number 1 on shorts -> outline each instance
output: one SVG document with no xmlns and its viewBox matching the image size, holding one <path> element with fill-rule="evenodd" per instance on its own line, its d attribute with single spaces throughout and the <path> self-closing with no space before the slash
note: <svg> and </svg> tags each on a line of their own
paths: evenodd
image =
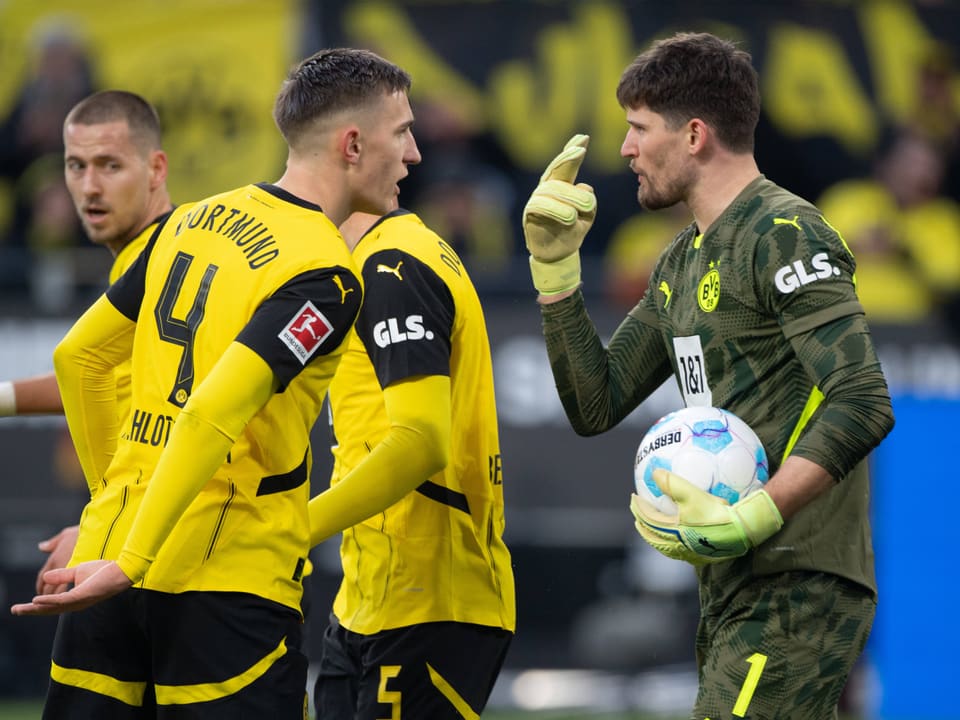
<svg viewBox="0 0 960 720">
<path fill-rule="evenodd" d="M 767 656 L 759 653 L 755 653 L 747 658 L 747 662 L 751 665 L 732 711 L 733 716 L 744 717 L 750 702 L 754 694 L 767 660 Z"/>
</svg>

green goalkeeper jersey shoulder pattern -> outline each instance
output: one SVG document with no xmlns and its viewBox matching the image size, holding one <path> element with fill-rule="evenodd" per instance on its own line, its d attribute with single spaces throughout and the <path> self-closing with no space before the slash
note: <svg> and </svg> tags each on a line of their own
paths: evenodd
<svg viewBox="0 0 960 720">
<path fill-rule="evenodd" d="M 782 459 L 796 427 L 787 418 L 799 419 L 815 391 L 815 383 L 809 379 L 789 340 L 792 336 L 849 315 L 861 312 L 853 284 L 854 260 L 839 237 L 822 218 L 815 207 L 761 177 L 746 188 L 727 210 L 701 235 L 693 225 L 682 231 L 657 261 L 647 296 L 634 314 L 639 320 L 658 327 L 673 358 L 678 384 L 688 404 L 710 404 L 731 410 L 751 425 L 763 441 L 775 465 Z"/>
<path fill-rule="evenodd" d="M 681 232 L 664 252 L 654 270 L 648 292 L 632 316 L 658 329 L 673 363 L 678 384 L 687 404 L 709 404 L 730 410 L 747 422 L 763 441 L 774 472 L 799 438 L 822 400 L 819 385 L 833 368 L 872 362 L 870 345 L 843 342 L 845 337 L 819 331 L 828 325 L 842 334 L 862 320 L 862 310 L 855 292 L 853 257 L 842 240 L 814 206 L 762 177 L 751 183 L 702 235 L 694 225 Z M 803 568 L 835 572 L 873 588 L 872 553 L 867 522 L 867 474 L 862 458 L 844 458 L 840 466 L 855 468 L 833 491 L 826 493 L 790 521 L 781 532 L 746 558 L 703 570 L 702 577 L 724 577 L 727 565 L 751 564 L 753 572 Z M 829 427 L 822 432 L 844 433 L 843 427 Z M 842 553 L 829 548 L 845 547 Z"/>
</svg>

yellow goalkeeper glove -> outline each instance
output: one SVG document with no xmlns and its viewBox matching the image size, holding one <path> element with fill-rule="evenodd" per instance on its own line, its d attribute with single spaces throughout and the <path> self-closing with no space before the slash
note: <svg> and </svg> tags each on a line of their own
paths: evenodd
<svg viewBox="0 0 960 720">
<path fill-rule="evenodd" d="M 527 249 L 530 253 L 530 263 L 534 286 L 543 295 L 557 294 L 578 287 L 580 283 L 580 266 L 579 249 L 596 216 L 596 198 L 591 187 L 584 183 L 573 184 L 586 152 L 590 136 L 579 134 L 573 137 L 547 167 L 524 209 L 523 226 Z"/>
<path fill-rule="evenodd" d="M 652 547 L 668 558 L 684 561 L 696 565 L 702 565 L 709 561 L 686 547 L 680 540 L 676 532 L 657 529 L 647 524 L 642 516 L 646 509 L 641 506 L 645 503 L 635 493 L 631 497 L 630 507 L 635 519 L 635 527 L 643 539 Z"/>
<path fill-rule="evenodd" d="M 635 511 L 637 522 L 658 539 L 675 538 L 689 551 L 695 554 L 700 562 L 718 562 L 741 556 L 770 537 L 782 527 L 783 519 L 776 505 L 765 490 L 756 491 L 733 505 L 696 487 L 678 475 L 664 470 L 656 470 L 652 476 L 658 487 L 674 501 L 679 509 L 677 515 L 665 515 L 648 503 L 638 498 Z"/>
</svg>

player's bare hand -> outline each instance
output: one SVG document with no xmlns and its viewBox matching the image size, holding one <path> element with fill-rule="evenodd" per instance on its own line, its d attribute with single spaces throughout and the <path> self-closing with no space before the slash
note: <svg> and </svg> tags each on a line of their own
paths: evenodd
<svg viewBox="0 0 960 720">
<path fill-rule="evenodd" d="M 41 595 L 64 592 L 68 588 L 67 584 L 52 585 L 44 582 L 43 578 L 47 571 L 65 568 L 71 557 L 76 543 L 79 529 L 77 525 L 66 527 L 53 536 L 39 543 L 39 549 L 50 554 L 38 573 L 35 587 L 37 594 Z"/>
<path fill-rule="evenodd" d="M 96 560 L 82 563 L 72 567 L 50 570 L 43 575 L 43 583 L 54 586 L 74 584 L 73 588 L 65 592 L 35 596 L 31 602 L 13 605 L 11 609 L 12 614 L 20 616 L 60 614 L 66 612 L 81 610 L 121 592 L 133 584 L 114 561 Z"/>
</svg>

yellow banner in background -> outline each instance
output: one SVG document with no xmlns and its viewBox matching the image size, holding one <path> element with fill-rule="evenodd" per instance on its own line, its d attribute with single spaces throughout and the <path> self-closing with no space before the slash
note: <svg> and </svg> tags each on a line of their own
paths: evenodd
<svg viewBox="0 0 960 720">
<path fill-rule="evenodd" d="M 95 89 L 120 88 L 140 93 L 157 107 L 164 127 L 164 146 L 170 158 L 169 184 L 174 202 L 184 202 L 250 182 L 273 181 L 282 174 L 285 158 L 284 143 L 272 120 L 272 103 L 290 65 L 299 59 L 301 9 L 298 0 L 141 0 L 132 3 L 115 0 L 45 0 L 11 0 L 0 4 L 0 118 L 7 116 L 34 70 L 41 38 L 51 31 L 68 33 L 80 39 L 89 55 Z"/>
</svg>

